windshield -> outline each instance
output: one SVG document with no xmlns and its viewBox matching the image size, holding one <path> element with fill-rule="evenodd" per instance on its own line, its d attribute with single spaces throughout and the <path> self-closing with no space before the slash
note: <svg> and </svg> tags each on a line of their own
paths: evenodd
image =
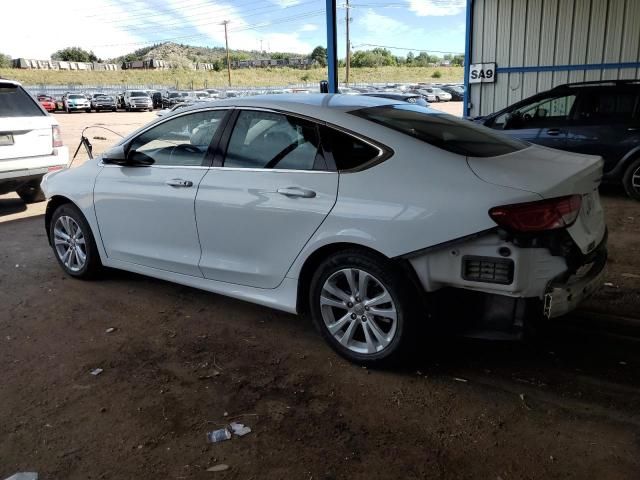
<svg viewBox="0 0 640 480">
<path fill-rule="evenodd" d="M 147 93 L 142 91 L 132 91 L 130 95 L 132 97 L 148 97 Z"/>
<path fill-rule="evenodd" d="M 421 106 L 406 104 L 375 107 L 355 111 L 350 113 L 413 137 L 444 150 L 461 155 L 475 157 L 493 157 L 515 152 L 528 147 L 528 143 L 507 137 L 487 128 L 468 121 Z"/>
<path fill-rule="evenodd" d="M 96 99 L 105 100 L 109 100 L 110 98 L 109 96 L 105 95 L 97 95 L 93 97 Z"/>
<path fill-rule="evenodd" d="M 188 97 L 189 95 L 189 93 L 185 92 L 183 92 L 179 94 L 180 96 L 184 97 Z"/>
<path fill-rule="evenodd" d="M 76 94 L 71 94 L 67 97 L 70 99 L 85 99 L 86 101 L 86 97 L 84 95 Z"/>
</svg>

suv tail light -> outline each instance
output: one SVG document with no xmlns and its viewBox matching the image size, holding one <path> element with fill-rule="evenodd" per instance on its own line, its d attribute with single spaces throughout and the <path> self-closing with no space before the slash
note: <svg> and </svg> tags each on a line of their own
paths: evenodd
<svg viewBox="0 0 640 480">
<path fill-rule="evenodd" d="M 55 125 L 53 126 L 52 127 L 52 138 L 53 146 L 54 148 L 63 146 L 63 143 L 59 126 Z"/>
<path fill-rule="evenodd" d="M 578 195 L 568 196 L 533 202 L 494 207 L 489 212 L 490 217 L 499 225 L 510 230 L 521 232 L 535 232 L 570 227 L 577 219 L 581 206 L 582 197 Z"/>
</svg>

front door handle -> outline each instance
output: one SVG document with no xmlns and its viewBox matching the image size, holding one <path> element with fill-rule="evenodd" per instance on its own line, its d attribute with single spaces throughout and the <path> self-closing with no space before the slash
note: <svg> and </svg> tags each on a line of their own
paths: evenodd
<svg viewBox="0 0 640 480">
<path fill-rule="evenodd" d="M 547 134 L 550 135 L 555 136 L 560 134 L 561 133 L 559 129 L 553 128 L 547 130 Z"/>
<path fill-rule="evenodd" d="M 193 186 L 193 182 L 189 180 L 185 180 L 176 178 L 176 179 L 167 180 L 165 183 L 170 186 L 173 187 L 181 187 L 186 188 L 191 187 Z"/>
<path fill-rule="evenodd" d="M 316 197 L 316 192 L 314 191 L 301 188 L 297 187 L 288 187 L 286 188 L 281 188 L 277 189 L 277 193 L 289 197 L 313 198 Z"/>
</svg>

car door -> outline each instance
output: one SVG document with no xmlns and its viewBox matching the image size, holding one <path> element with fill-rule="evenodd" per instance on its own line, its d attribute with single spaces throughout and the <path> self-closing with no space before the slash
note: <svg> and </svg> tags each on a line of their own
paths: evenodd
<svg viewBox="0 0 640 480">
<path fill-rule="evenodd" d="M 638 116 L 640 112 L 640 96 L 637 88 L 621 86 L 586 89 L 580 93 L 568 132 L 567 149 L 579 153 L 603 156 L 605 162 L 604 171 L 607 172 L 613 169 L 628 152 L 640 146 L 640 122 Z"/>
<path fill-rule="evenodd" d="M 210 164 L 212 156 L 211 145 L 227 111 L 222 109 L 190 112 L 172 117 L 150 128 L 131 140 L 125 148 L 128 158 L 141 158 L 150 163 L 150 167 L 106 165 L 97 177 L 94 189 L 94 203 L 101 236 L 107 255 L 111 259 L 192 276 L 202 276 L 197 264 L 201 254 L 194 212 L 194 205 L 197 189 Z"/>
<path fill-rule="evenodd" d="M 280 284 L 293 261 L 333 207 L 337 198 L 338 173 L 327 168 L 319 138 L 318 126 L 314 122 L 288 115 L 264 110 L 238 109 L 221 143 L 224 153 L 202 180 L 196 199 L 196 215 L 202 250 L 200 268 L 206 278 L 232 283 L 263 288 L 275 288 Z"/>
<path fill-rule="evenodd" d="M 571 113 L 576 100 L 576 93 L 554 93 L 542 96 L 537 96 L 528 101 L 520 103 L 488 121 L 486 125 L 492 128 L 501 130 L 508 135 L 537 144 L 560 149 L 566 148 L 567 134 L 567 129 Z"/>
</svg>

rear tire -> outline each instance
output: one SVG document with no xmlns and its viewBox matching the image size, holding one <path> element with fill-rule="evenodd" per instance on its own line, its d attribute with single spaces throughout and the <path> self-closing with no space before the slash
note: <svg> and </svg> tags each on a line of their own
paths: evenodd
<svg viewBox="0 0 640 480">
<path fill-rule="evenodd" d="M 636 201 L 640 201 L 640 158 L 637 158 L 628 166 L 623 176 L 622 182 L 625 190 L 628 196 Z"/>
<path fill-rule="evenodd" d="M 23 201 L 27 204 L 35 203 L 44 201 L 46 197 L 44 193 L 41 188 L 39 183 L 30 183 L 18 189 L 16 192 Z"/>
<path fill-rule="evenodd" d="M 102 267 L 95 241 L 89 225 L 81 211 L 74 205 L 69 202 L 58 207 L 52 215 L 48 234 L 56 259 L 64 271 L 69 275 L 76 278 L 89 279 L 98 274 Z"/>
<path fill-rule="evenodd" d="M 411 351 L 416 339 L 416 329 L 419 319 L 415 299 L 411 297 L 414 289 L 391 261 L 366 251 L 354 249 L 333 254 L 319 265 L 311 281 L 309 303 L 313 322 L 329 345 L 339 354 L 351 362 L 366 366 L 382 366 L 396 363 Z"/>
</svg>

